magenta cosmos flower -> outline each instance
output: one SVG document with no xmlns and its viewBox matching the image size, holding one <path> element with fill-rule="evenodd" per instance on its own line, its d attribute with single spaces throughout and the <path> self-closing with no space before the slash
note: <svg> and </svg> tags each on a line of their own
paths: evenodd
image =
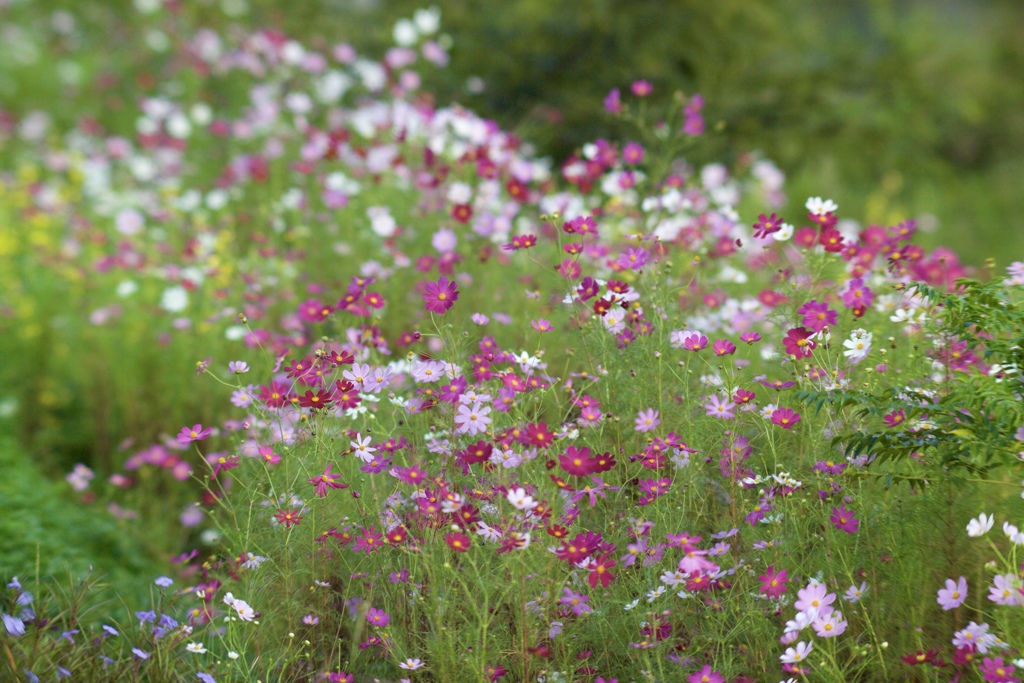
<svg viewBox="0 0 1024 683">
<path fill-rule="evenodd" d="M 730 355 L 736 353 L 737 347 L 732 342 L 727 339 L 721 339 L 715 341 L 712 347 L 714 353 L 718 356 Z"/>
<path fill-rule="evenodd" d="M 851 534 L 856 533 L 859 527 L 859 520 L 855 517 L 853 512 L 845 507 L 845 505 L 841 505 L 837 508 L 834 508 L 830 520 L 834 525 L 836 529 Z"/>
<path fill-rule="evenodd" d="M 725 678 L 720 672 L 713 670 L 709 665 L 705 665 L 702 669 L 688 676 L 687 679 L 688 683 L 725 683 Z"/>
<path fill-rule="evenodd" d="M 788 580 L 788 575 L 787 570 L 783 569 L 777 572 L 775 570 L 774 565 L 768 567 L 767 572 L 758 578 L 761 582 L 760 591 L 761 593 L 773 598 L 777 598 L 785 593 Z"/>
<path fill-rule="evenodd" d="M 446 312 L 453 306 L 459 295 L 458 289 L 456 283 L 442 276 L 436 283 L 432 282 L 426 283 L 425 290 L 423 297 L 426 309 L 431 312 L 442 314 Z"/>
<path fill-rule="evenodd" d="M 801 418 L 800 414 L 788 408 L 779 408 L 773 411 L 771 418 L 772 423 L 787 429 L 792 428 Z"/>
</svg>

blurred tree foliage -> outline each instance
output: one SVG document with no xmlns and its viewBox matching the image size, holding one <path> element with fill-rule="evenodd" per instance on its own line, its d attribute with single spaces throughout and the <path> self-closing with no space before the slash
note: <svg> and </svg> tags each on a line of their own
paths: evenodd
<svg viewBox="0 0 1024 683">
<path fill-rule="evenodd" d="M 453 38 L 452 64 L 440 89 L 443 100 L 459 100 L 510 127 L 558 158 L 593 137 L 622 134 L 601 111 L 604 94 L 642 77 L 655 83 L 655 95 L 667 100 L 675 90 L 705 95 L 709 123 L 722 125 L 726 134 L 712 137 L 708 158 L 727 158 L 757 148 L 787 171 L 793 218 L 806 196 L 826 194 L 836 199 L 847 216 L 878 222 L 898 221 L 910 215 L 934 214 L 942 228 L 938 236 L 976 263 L 1009 247 L 1024 256 L 1024 196 L 1017 181 L 1024 169 L 1024 3 L 1013 0 L 836 0 L 824 3 L 799 0 L 549 0 L 442 0 L 443 27 Z M 394 19 L 408 15 L 420 4 L 413 0 L 391 0 L 379 3 L 342 3 L 361 22 L 360 43 L 386 45 Z M 467 76 L 481 77 L 487 86 L 478 96 L 466 90 Z"/>
<path fill-rule="evenodd" d="M 843 215 L 883 223 L 931 213 L 942 227 L 939 237 L 975 263 L 1000 252 L 1024 254 L 1024 194 L 1019 190 L 1024 160 L 1024 3 L 1014 0 L 724 0 L 432 0 L 442 11 L 442 29 L 453 39 L 452 65 L 427 81 L 442 105 L 456 100 L 507 126 L 559 160 L 587 139 L 624 134 L 602 110 L 603 96 L 641 77 L 655 83 L 654 99 L 666 100 L 677 90 L 704 94 L 709 124 L 720 125 L 725 134 L 709 136 L 702 149 L 705 161 L 759 149 L 789 175 L 790 217 L 798 221 L 806 195 L 828 195 L 839 202 Z M 204 0 L 166 0 L 189 25 L 274 26 L 321 48 L 344 40 L 375 56 L 391 45 L 394 22 L 429 4 L 431 0 Z M 30 11 L 45 23 L 51 10 L 67 7 L 93 29 L 77 39 L 94 41 L 91 61 L 75 57 L 88 78 L 112 72 L 122 77 L 113 94 L 126 99 L 159 85 L 159 61 L 141 57 L 142 31 L 134 30 L 137 14 L 130 0 L 22 0 L 12 5 L 9 22 L 26 21 Z M 53 98 L 54 69 L 30 71 L 12 89 L 7 67 L 0 65 L 0 102 L 16 108 L 44 105 Z M 63 114 L 89 113 L 92 88 L 85 87 L 80 108 L 65 107 Z M 98 115 L 110 120 L 110 88 Z M 483 91 L 466 87 L 472 76 L 482 80 Z M 67 51 L 67 40 L 53 40 L 49 48 Z M 224 8 L 246 8 L 229 18 Z"/>
</svg>

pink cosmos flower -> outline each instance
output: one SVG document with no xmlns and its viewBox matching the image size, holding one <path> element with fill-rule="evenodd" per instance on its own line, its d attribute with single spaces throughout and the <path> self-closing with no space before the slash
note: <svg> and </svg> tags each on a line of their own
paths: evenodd
<svg viewBox="0 0 1024 683">
<path fill-rule="evenodd" d="M 754 232 L 753 237 L 759 239 L 767 238 L 770 235 L 780 230 L 784 221 L 773 212 L 769 217 L 764 214 L 760 214 L 757 221 L 753 225 Z"/>
<path fill-rule="evenodd" d="M 707 347 L 708 341 L 707 337 L 699 333 L 691 333 L 686 336 L 683 341 L 686 349 L 692 351 L 697 352 Z"/>
<path fill-rule="evenodd" d="M 828 304 L 814 300 L 806 303 L 798 309 L 798 314 L 803 316 L 802 323 L 815 332 L 820 332 L 827 326 L 833 326 L 837 324 L 837 312 L 829 308 Z"/>
<path fill-rule="evenodd" d="M 633 142 L 629 142 L 623 149 L 623 160 L 628 164 L 641 164 L 644 158 L 644 148 L 639 143 Z"/>
<path fill-rule="evenodd" d="M 772 598 L 777 598 L 785 593 L 788 580 L 787 570 L 783 569 L 776 573 L 773 565 L 768 567 L 767 572 L 758 577 L 762 584 L 760 588 L 760 592 Z"/>
<path fill-rule="evenodd" d="M 872 291 L 866 286 L 861 278 L 854 278 L 848 282 L 846 290 L 842 295 L 844 304 L 848 308 L 866 308 L 872 304 L 874 295 Z"/>
<path fill-rule="evenodd" d="M 979 666 L 979 672 L 983 675 L 983 680 L 989 683 L 1020 683 L 1020 679 L 1012 675 L 1015 671 L 1015 667 L 1011 664 L 1005 663 L 1001 657 L 990 658 L 986 657 Z"/>
<path fill-rule="evenodd" d="M 906 412 L 902 409 L 886 414 L 883 418 L 883 424 L 887 427 L 895 427 L 903 423 L 906 419 Z"/>
<path fill-rule="evenodd" d="M 688 683 L 725 683 L 726 680 L 720 672 L 713 670 L 709 665 L 705 665 L 703 668 L 696 672 L 687 676 Z"/>
<path fill-rule="evenodd" d="M 607 112 L 615 114 L 621 113 L 622 109 L 620 92 L 621 91 L 617 88 L 611 90 L 604 100 L 603 105 Z"/>
<path fill-rule="evenodd" d="M 788 408 L 778 408 L 772 412 L 771 420 L 773 424 L 780 426 L 786 429 L 792 428 L 801 418 L 800 414 Z"/>
<path fill-rule="evenodd" d="M 488 415 L 491 411 L 491 407 L 482 404 L 478 402 L 474 402 L 471 406 L 462 403 L 457 410 L 457 414 L 455 420 L 457 433 L 473 435 L 486 432 L 488 426 L 492 421 Z"/>
<path fill-rule="evenodd" d="M 661 423 L 658 411 L 651 408 L 646 411 L 640 411 L 635 420 L 635 431 L 642 433 L 652 431 Z"/>
<path fill-rule="evenodd" d="M 732 342 L 727 339 L 721 339 L 715 341 L 712 347 L 714 353 L 718 356 L 730 355 L 736 353 L 737 347 Z"/>
<path fill-rule="evenodd" d="M 621 267 L 639 271 L 648 264 L 650 260 L 650 253 L 643 249 L 638 247 L 629 249 L 618 257 L 617 264 Z"/>
<path fill-rule="evenodd" d="M 186 445 L 193 442 L 204 440 L 210 436 L 213 429 L 209 427 L 204 429 L 201 424 L 196 424 L 191 427 L 183 427 L 181 431 L 177 436 L 177 441 L 179 444 Z"/>
<path fill-rule="evenodd" d="M 965 577 L 961 576 L 956 583 L 951 579 L 947 579 L 945 583 L 945 588 L 937 590 L 937 603 L 946 611 L 957 608 L 965 602 L 968 592 L 968 586 Z"/>
<path fill-rule="evenodd" d="M 786 337 L 782 340 L 787 354 L 795 356 L 798 359 L 810 357 L 814 348 L 816 348 L 816 342 L 810 338 L 814 332 L 803 327 L 798 327 L 789 330 Z"/>
<path fill-rule="evenodd" d="M 836 529 L 851 534 L 856 533 L 859 527 L 859 521 L 854 515 L 853 511 L 846 508 L 843 503 L 837 508 L 833 507 L 833 512 L 830 518 Z"/>
<path fill-rule="evenodd" d="M 370 608 L 365 615 L 370 624 L 380 627 L 384 627 L 390 625 L 390 615 L 383 610 L 375 608 Z"/>
<path fill-rule="evenodd" d="M 813 583 L 798 591 L 798 599 L 794 604 L 795 609 L 805 613 L 813 610 L 818 614 L 822 614 L 832 610 L 830 606 L 836 599 L 836 595 L 828 592 L 826 585 L 822 583 Z"/>
<path fill-rule="evenodd" d="M 573 613 L 578 616 L 591 612 L 592 608 L 587 604 L 589 597 L 585 595 L 574 592 L 570 587 L 563 587 L 563 596 L 559 598 L 559 603 L 565 605 L 569 606 Z"/>
<path fill-rule="evenodd" d="M 432 282 L 426 283 L 425 290 L 423 297 L 426 309 L 431 312 L 443 314 L 449 310 L 457 300 L 459 295 L 456 283 L 444 277 L 440 277 L 436 283 Z"/>
<path fill-rule="evenodd" d="M 717 394 L 713 394 L 708 398 L 708 402 L 703 406 L 706 411 L 706 416 L 722 419 L 731 419 L 735 417 L 734 410 L 736 406 L 733 402 L 727 399 L 723 401 L 719 398 Z"/>
<path fill-rule="evenodd" d="M 238 456 L 230 457 L 221 456 L 216 459 L 210 479 L 212 480 L 216 478 L 220 472 L 228 470 L 239 466 L 240 459 Z"/>
<path fill-rule="evenodd" d="M 348 484 L 341 484 L 334 481 L 342 476 L 341 474 L 331 474 L 333 463 L 329 463 L 323 473 L 308 480 L 309 483 L 315 485 L 315 496 L 321 498 L 326 497 L 328 488 L 337 489 L 343 489 L 348 488 Z"/>
<path fill-rule="evenodd" d="M 634 95 L 638 97 L 645 97 L 651 94 L 653 87 L 651 83 L 645 80 L 639 80 L 631 83 L 631 90 Z"/>
</svg>

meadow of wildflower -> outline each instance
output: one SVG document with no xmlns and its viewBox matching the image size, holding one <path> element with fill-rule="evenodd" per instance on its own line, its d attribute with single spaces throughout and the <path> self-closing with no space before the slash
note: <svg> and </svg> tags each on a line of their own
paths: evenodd
<svg viewBox="0 0 1024 683">
<path fill-rule="evenodd" d="M 62 131 L 47 112 L 0 116 L 0 368 L 2 495 L 0 681 L 536 681 L 541 682 L 1018 681 L 1024 637 L 1022 458 L 1024 451 L 1024 264 L 1011 258 L 970 268 L 951 247 L 923 248 L 913 216 L 892 225 L 861 224 L 826 197 L 801 198 L 802 210 L 782 216 L 784 173 L 754 152 L 727 164 L 693 157 L 715 104 L 681 92 L 657 106 L 652 84 L 638 77 L 607 93 L 602 109 L 634 132 L 623 140 L 596 139 L 558 162 L 465 107 L 438 105 L 422 84 L 449 60 L 436 9 L 421 9 L 394 29 L 396 44 L 382 56 L 359 55 L 349 44 L 309 45 L 278 31 L 197 30 L 158 2 L 138 3 L 163 69 L 145 97 L 120 103 L 134 133 L 117 135 L 90 118 Z M 60 464 L 68 474 L 59 489 L 39 477 L 36 461 Z"/>
</svg>

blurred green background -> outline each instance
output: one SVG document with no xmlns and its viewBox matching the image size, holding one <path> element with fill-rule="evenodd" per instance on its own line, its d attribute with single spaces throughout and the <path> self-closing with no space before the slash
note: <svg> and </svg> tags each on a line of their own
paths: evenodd
<svg viewBox="0 0 1024 683">
<path fill-rule="evenodd" d="M 654 100 L 668 100 L 674 91 L 704 94 L 709 128 L 720 131 L 702 143 L 699 161 L 728 160 L 745 151 L 759 150 L 787 173 L 788 215 L 797 220 L 805 197 L 822 194 L 838 201 L 842 216 L 869 222 L 891 222 L 915 215 L 939 231 L 930 242 L 951 245 L 971 264 L 995 255 L 1001 266 L 1024 251 L 1024 196 L 1019 180 L 1024 173 L 1024 5 L 1016 0 L 737 0 L 441 0 L 442 28 L 452 40 L 450 68 L 429 74 L 424 89 L 436 92 L 439 105 L 458 101 L 496 120 L 559 161 L 586 140 L 624 133 L 601 110 L 606 92 L 642 77 L 655 84 Z M 159 87 L 160 64 L 141 57 L 138 11 L 130 0 L 62 2 L 11 0 L 0 12 L 9 49 L 17 36 L 36 37 L 38 59 L 0 63 L 0 102 L 17 112 L 48 105 L 57 93 L 74 101 L 56 112 L 66 125 L 80 114 L 93 114 L 116 130 L 130 130 L 131 121 L 117 121 L 123 101 Z M 275 26 L 320 49 L 344 40 L 377 57 L 391 44 L 394 22 L 426 4 L 415 0 L 177 0 L 164 3 L 184 27 Z M 70 9 L 78 21 L 73 36 L 54 30 L 53 12 Z M 69 87 L 66 71 L 79 70 L 77 85 Z"/>
</svg>

